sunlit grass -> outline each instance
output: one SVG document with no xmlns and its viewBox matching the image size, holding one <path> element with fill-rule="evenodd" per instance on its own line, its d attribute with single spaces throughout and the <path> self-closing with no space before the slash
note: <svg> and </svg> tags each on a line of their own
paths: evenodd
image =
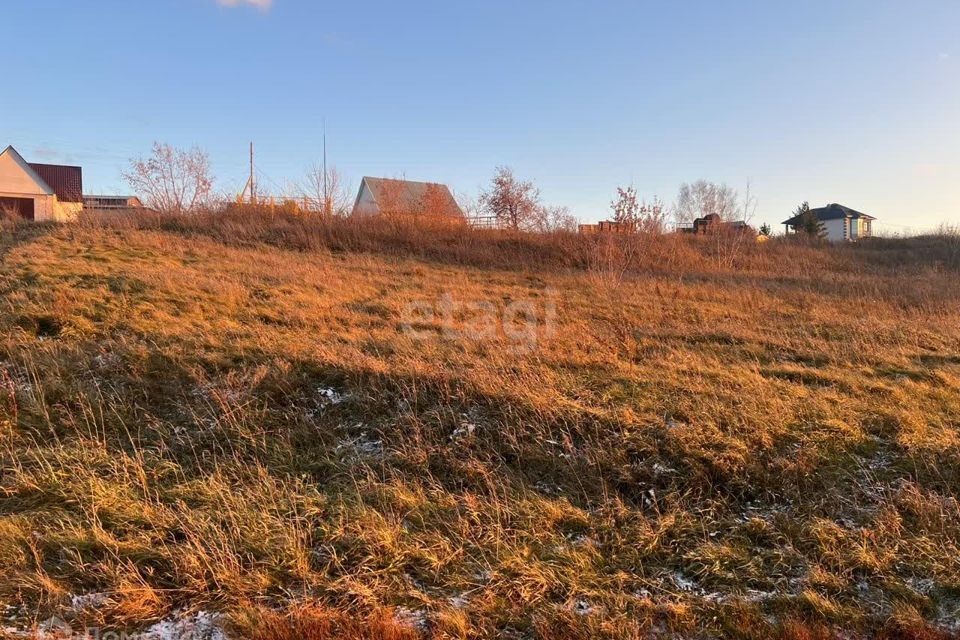
<svg viewBox="0 0 960 640">
<path fill-rule="evenodd" d="M 517 236 L 258 216 L 94 222 L 69 227 L 5 227 L 0 244 L 0 596 L 26 623 L 53 615 L 100 626 L 139 629 L 182 608 L 225 612 L 236 629 L 259 638 L 326 637 L 642 637 L 654 631 L 816 639 L 842 628 L 909 636 L 947 629 L 957 619 L 960 593 L 960 296 L 952 237 L 830 249 L 774 243 L 742 248 L 729 266 L 716 262 L 709 241 L 647 238 L 637 259 L 573 236 Z M 522 349 L 501 333 L 489 339 L 416 339 L 404 330 L 405 310 L 414 301 L 436 302 L 446 294 L 464 302 L 557 301 L 555 327 Z M 74 595 L 101 594 L 96 606 L 75 606 Z"/>
</svg>

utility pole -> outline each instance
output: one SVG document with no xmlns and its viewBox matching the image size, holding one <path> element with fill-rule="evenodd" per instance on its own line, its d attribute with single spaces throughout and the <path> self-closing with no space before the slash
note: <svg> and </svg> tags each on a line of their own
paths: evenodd
<svg viewBox="0 0 960 640">
<path fill-rule="evenodd" d="M 254 144 L 251 140 L 250 147 L 250 174 L 249 178 L 250 198 L 250 203 L 255 205 L 256 201 L 255 172 L 254 174 Z"/>
</svg>

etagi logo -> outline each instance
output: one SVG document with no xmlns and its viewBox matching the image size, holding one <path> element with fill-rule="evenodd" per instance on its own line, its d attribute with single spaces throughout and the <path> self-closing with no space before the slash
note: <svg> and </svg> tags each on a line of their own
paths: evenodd
<svg viewBox="0 0 960 640">
<path fill-rule="evenodd" d="M 486 300 L 459 300 L 450 292 L 444 293 L 434 300 L 424 299 L 413 301 L 405 307 L 402 318 L 403 332 L 416 340 L 424 341 L 438 338 L 453 341 L 469 341 L 478 342 L 505 339 L 511 347 L 521 351 L 531 351 L 537 348 L 540 341 L 551 338 L 556 330 L 558 296 L 555 290 L 547 289 L 542 296 L 524 298 L 507 302 Z"/>
</svg>

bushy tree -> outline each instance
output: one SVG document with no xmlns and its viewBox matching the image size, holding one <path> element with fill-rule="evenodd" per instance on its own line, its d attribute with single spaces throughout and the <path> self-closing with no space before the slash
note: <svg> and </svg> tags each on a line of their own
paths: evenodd
<svg viewBox="0 0 960 640">
<path fill-rule="evenodd" d="M 759 230 L 760 235 L 765 236 L 770 236 L 772 231 L 772 230 L 769 224 L 765 222 L 761 226 Z"/>
<path fill-rule="evenodd" d="M 532 182 L 518 180 L 511 169 L 507 167 L 498 167 L 488 189 L 482 192 L 479 199 L 482 210 L 489 215 L 494 217 L 501 226 L 517 230 L 535 228 L 543 214 L 539 190 Z"/>
</svg>

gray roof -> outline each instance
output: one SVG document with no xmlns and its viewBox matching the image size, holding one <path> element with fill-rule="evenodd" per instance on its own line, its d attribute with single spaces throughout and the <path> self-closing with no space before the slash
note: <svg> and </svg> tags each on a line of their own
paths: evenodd
<svg viewBox="0 0 960 640">
<path fill-rule="evenodd" d="M 372 192 L 375 199 L 380 203 L 392 197 L 397 199 L 396 206 L 411 211 L 415 211 L 431 187 L 436 188 L 448 199 L 453 211 L 463 214 L 460 208 L 448 187 L 444 184 L 371 177 L 364 177 L 363 181 Z"/>
<path fill-rule="evenodd" d="M 861 218 L 867 220 L 875 220 L 876 218 L 836 203 L 833 203 L 828 206 L 809 210 L 816 216 L 818 220 L 823 221 L 851 218 L 856 219 Z M 795 215 L 781 224 L 792 225 L 797 223 L 801 220 L 799 215 Z"/>
</svg>

